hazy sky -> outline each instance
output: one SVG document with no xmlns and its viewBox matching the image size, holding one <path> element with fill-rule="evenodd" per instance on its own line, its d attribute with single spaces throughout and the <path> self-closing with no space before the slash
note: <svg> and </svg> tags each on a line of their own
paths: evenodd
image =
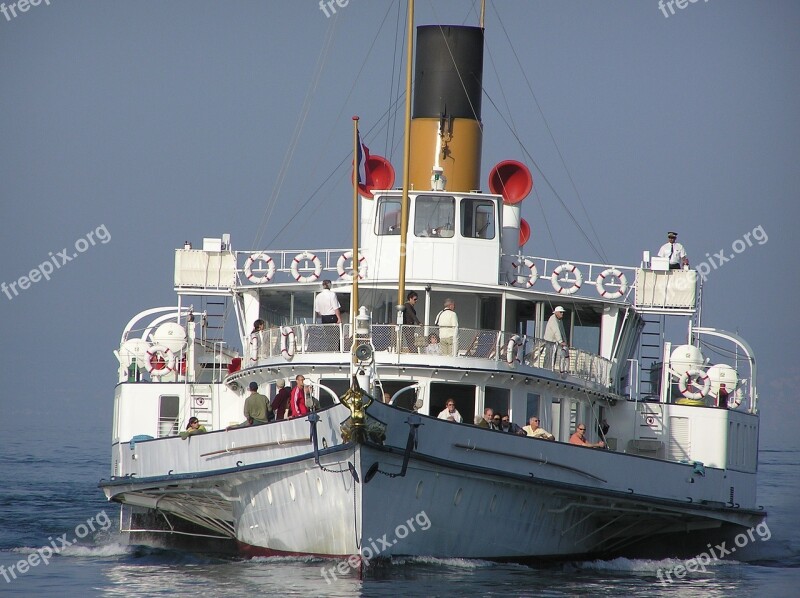
<svg viewBox="0 0 800 598">
<path fill-rule="evenodd" d="M 50 276 L 13 295 L 0 294 L 0 354 L 4 372 L 0 400 L 2 422 L 63 421 L 73 434 L 99 426 L 109 435 L 116 361 L 112 354 L 128 319 L 145 308 L 172 304 L 173 250 L 189 240 L 199 246 L 203 237 L 231 233 L 235 249 L 345 247 L 350 241 L 350 190 L 343 164 L 351 147 L 351 115 L 358 114 L 371 151 L 389 156 L 399 171 L 402 130 L 385 115 L 397 95 L 398 63 L 398 1 L 352 0 L 328 18 L 315 0 L 142 0 L 49 0 L 22 12 L 7 11 L 0 14 L 0 194 L 2 198 L 0 281 L 8 285 L 46 261 L 60 264 Z M 798 333 L 798 206 L 800 138 L 800 3 L 794 0 L 715 0 L 694 3 L 665 17 L 656 0 L 496 1 L 486 12 L 483 182 L 492 165 L 502 159 L 536 160 L 535 192 L 523 203 L 523 215 L 533 227 L 526 254 L 583 260 L 638 266 L 643 249 L 657 250 L 669 228 L 678 231 L 693 263 L 710 262 L 721 249 L 728 255 L 749 236 L 755 242 L 709 273 L 704 295 L 703 324 L 738 331 L 752 344 L 759 359 L 763 446 L 797 443 Z M 476 1 L 417 1 L 418 23 L 476 24 Z M 531 86 L 583 201 L 585 214 L 526 82 Z M 600 236 L 599 252 L 588 245 L 564 205 L 590 237 Z M 65 264 L 58 253 L 77 244 L 85 250 Z M 302 127 L 296 148 L 291 146 L 295 127 Z M 332 174 L 326 190 L 312 194 Z M 281 165 L 290 158 L 280 187 Z"/>
</svg>

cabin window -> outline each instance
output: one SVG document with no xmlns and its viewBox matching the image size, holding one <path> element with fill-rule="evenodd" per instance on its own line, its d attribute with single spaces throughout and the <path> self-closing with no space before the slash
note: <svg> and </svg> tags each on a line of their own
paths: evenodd
<svg viewBox="0 0 800 598">
<path fill-rule="evenodd" d="M 159 403 L 158 437 L 163 437 L 173 435 L 178 433 L 179 425 L 178 419 L 179 413 L 179 404 L 180 400 L 178 396 L 172 395 L 161 395 Z"/>
<path fill-rule="evenodd" d="M 465 198 L 461 200 L 461 235 L 466 238 L 495 239 L 495 231 L 494 203 L 490 201 L 471 198 Z"/>
<path fill-rule="evenodd" d="M 401 201 L 397 198 L 393 198 L 381 197 L 378 201 L 378 206 L 377 217 L 375 227 L 375 234 L 379 236 L 384 235 L 400 235 Z"/>
<path fill-rule="evenodd" d="M 533 393 L 527 393 L 526 408 L 525 424 L 527 425 L 531 416 L 541 417 L 539 410 L 540 410 L 540 395 Z"/>
<path fill-rule="evenodd" d="M 575 308 L 572 314 L 572 345 L 579 349 L 595 354 L 600 354 L 600 339 L 601 311 L 592 307 L 585 307 L 581 306 Z"/>
<path fill-rule="evenodd" d="M 453 399 L 457 410 L 461 415 L 464 423 L 472 424 L 475 419 L 475 407 L 476 387 L 471 385 L 440 383 L 431 383 L 429 395 L 429 414 L 435 418 L 445 407 L 448 399 Z"/>
<path fill-rule="evenodd" d="M 455 209 L 455 201 L 454 197 L 430 196 L 420 195 L 415 198 L 414 234 L 418 237 L 435 237 L 448 238 L 454 236 Z"/>
<path fill-rule="evenodd" d="M 510 390 L 505 388 L 490 387 L 488 385 L 485 389 L 485 393 L 484 408 L 492 408 L 496 414 L 499 413 L 504 415 L 508 415 L 510 410 Z"/>
</svg>

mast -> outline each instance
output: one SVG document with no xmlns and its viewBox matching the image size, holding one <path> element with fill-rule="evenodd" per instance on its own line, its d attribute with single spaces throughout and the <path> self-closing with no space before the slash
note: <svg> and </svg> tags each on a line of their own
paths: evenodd
<svg viewBox="0 0 800 598">
<path fill-rule="evenodd" d="M 400 252 L 397 305 L 402 305 L 405 301 L 406 253 L 406 244 L 408 227 L 409 209 L 410 152 L 411 144 L 411 115 L 412 99 L 411 95 L 412 79 L 413 40 L 414 6 L 414 0 L 409 0 L 408 7 L 406 73 L 405 124 L 402 192 L 401 207 Z"/>
<path fill-rule="evenodd" d="M 353 116 L 353 144 L 354 149 L 353 188 L 353 212 L 352 219 L 353 237 L 352 260 L 352 286 L 351 295 L 350 318 L 351 329 L 354 329 L 359 305 L 358 285 L 359 281 L 359 248 L 358 244 L 359 236 L 359 220 L 358 216 L 359 194 L 358 180 L 359 172 L 359 166 L 357 158 L 359 150 L 359 134 L 358 128 L 359 116 Z M 354 351 L 356 346 L 355 337 L 353 333 L 353 342 L 351 350 Z"/>
</svg>

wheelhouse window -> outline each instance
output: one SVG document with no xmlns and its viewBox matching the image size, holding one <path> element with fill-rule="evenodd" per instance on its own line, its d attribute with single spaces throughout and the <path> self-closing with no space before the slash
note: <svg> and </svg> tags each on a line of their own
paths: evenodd
<svg viewBox="0 0 800 598">
<path fill-rule="evenodd" d="M 400 235 L 400 230 L 401 203 L 399 198 L 385 197 L 379 198 L 375 230 L 376 235 Z"/>
<path fill-rule="evenodd" d="M 454 236 L 455 208 L 455 198 L 448 196 L 429 196 L 421 195 L 416 197 L 415 202 L 414 233 L 416 237 L 436 237 L 449 238 Z"/>
<path fill-rule="evenodd" d="M 495 212 L 494 203 L 490 201 L 472 198 L 465 198 L 461 200 L 461 235 L 466 238 L 495 239 L 495 220 L 494 216 Z"/>
</svg>

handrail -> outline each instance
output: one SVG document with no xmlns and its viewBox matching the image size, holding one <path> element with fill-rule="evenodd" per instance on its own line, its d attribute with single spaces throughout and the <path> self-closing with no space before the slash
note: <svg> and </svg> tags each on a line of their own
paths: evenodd
<svg viewBox="0 0 800 598">
<path fill-rule="evenodd" d="M 382 353 L 395 355 L 398 359 L 403 355 L 420 355 L 440 365 L 447 365 L 446 360 L 465 358 L 490 360 L 496 364 L 502 361 L 512 368 L 520 364 L 577 377 L 610 389 L 613 361 L 577 348 L 569 348 L 567 357 L 561 354 L 558 344 L 543 339 L 496 330 L 463 328 L 454 328 L 452 338 L 439 339 L 440 330 L 437 326 L 380 324 L 372 324 L 371 339 L 377 358 Z M 351 324 L 298 324 L 293 326 L 275 327 L 262 331 L 259 359 L 283 358 L 288 327 L 292 329 L 294 340 L 294 355 L 329 353 L 348 354 L 351 344 Z M 435 336 L 440 342 L 429 343 L 431 336 Z"/>
</svg>

